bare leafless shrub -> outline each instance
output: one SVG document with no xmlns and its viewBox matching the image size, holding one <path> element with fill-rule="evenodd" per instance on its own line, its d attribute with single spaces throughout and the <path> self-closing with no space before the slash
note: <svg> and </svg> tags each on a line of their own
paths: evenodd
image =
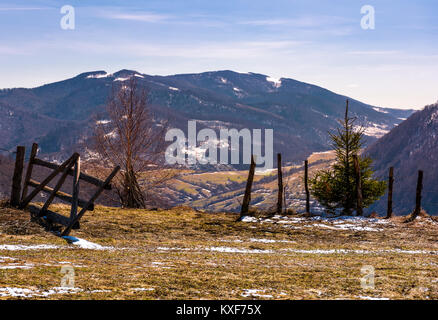
<svg viewBox="0 0 438 320">
<path fill-rule="evenodd" d="M 120 164 L 121 170 L 113 181 L 115 192 L 122 206 L 129 208 L 144 208 L 148 206 L 160 205 L 161 199 L 159 190 L 171 179 L 175 177 L 177 171 L 166 166 L 163 160 L 166 146 L 164 136 L 167 129 L 167 122 L 159 122 L 154 119 L 147 105 L 147 95 L 145 89 L 139 87 L 134 76 L 123 82 L 119 86 L 114 86 L 109 98 L 107 105 L 108 121 L 96 121 L 94 140 L 94 148 L 97 153 L 94 163 L 102 167 L 110 168 Z"/>
</svg>

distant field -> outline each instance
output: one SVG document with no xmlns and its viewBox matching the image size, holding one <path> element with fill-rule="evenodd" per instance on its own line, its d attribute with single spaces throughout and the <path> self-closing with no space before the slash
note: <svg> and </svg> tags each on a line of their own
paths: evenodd
<svg viewBox="0 0 438 320">
<path fill-rule="evenodd" d="M 238 212 L 240 207 L 243 196 L 246 180 L 248 176 L 248 170 L 234 171 L 225 171 L 198 173 L 194 171 L 185 170 L 180 176 L 169 183 L 168 188 L 172 194 L 172 198 L 177 200 L 172 204 L 181 204 L 208 211 L 218 212 L 225 211 Z M 253 193 L 251 205 L 262 210 L 269 210 L 276 206 L 277 196 L 277 169 L 264 171 L 256 171 L 252 190 Z M 305 208 L 304 201 L 305 197 L 303 181 L 304 168 L 301 163 L 300 165 L 287 165 L 283 167 L 284 177 L 284 182 L 288 187 L 286 193 L 286 198 L 287 206 L 299 212 Z M 334 159 L 334 153 L 330 151 L 328 152 L 314 153 L 309 158 L 309 175 L 311 176 L 315 171 L 328 167 Z M 311 204 L 317 212 L 319 207 L 313 200 Z"/>
<path fill-rule="evenodd" d="M 67 244 L 64 240 L 44 231 L 40 226 L 29 222 L 29 213 L 0 207 L 0 299 L 25 298 L 36 299 L 311 299 L 438 299 L 438 223 L 430 218 L 421 217 L 413 223 L 405 224 L 400 217 L 391 220 L 373 219 L 312 219 L 298 216 L 244 219 L 247 222 L 236 222 L 237 214 L 203 213 L 182 207 L 164 211 L 126 210 L 98 206 L 95 212 L 90 212 L 83 218 L 81 231 L 73 231 L 72 235 L 92 243 L 83 242 L 81 246 Z M 361 268 L 367 265 L 373 266 L 375 271 L 375 289 L 361 288 Z M 70 265 L 74 267 L 75 279 L 74 288 L 60 288 L 62 277 L 61 268 Z M 68 206 L 56 205 L 52 210 L 67 214 Z"/>
</svg>

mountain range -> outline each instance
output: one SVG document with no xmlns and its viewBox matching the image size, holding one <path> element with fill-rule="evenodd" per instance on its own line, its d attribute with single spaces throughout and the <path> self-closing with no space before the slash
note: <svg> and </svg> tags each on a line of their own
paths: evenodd
<svg viewBox="0 0 438 320">
<path fill-rule="evenodd" d="M 422 203 L 425 210 L 431 214 L 438 214 L 438 161 L 438 103 L 427 106 L 422 110 L 415 113 L 389 133 L 370 146 L 366 151 L 369 156 L 375 160 L 373 165 L 375 169 L 375 175 L 386 180 L 390 166 L 394 167 L 394 213 L 398 215 L 404 215 L 412 212 L 415 205 L 418 170 L 424 170 Z M 386 212 L 387 195 L 370 207 L 379 212 Z"/>
<path fill-rule="evenodd" d="M 170 126 L 187 131 L 187 120 L 197 120 L 198 128 L 209 127 L 215 129 L 222 127 L 239 129 L 244 128 L 255 129 L 274 128 L 274 153 L 281 152 L 286 162 L 301 161 L 313 152 L 324 151 L 330 149 L 327 131 L 332 130 L 338 125 L 337 119 L 342 118 L 344 113 L 346 97 L 317 86 L 287 78 L 273 79 L 265 75 L 253 73 L 239 73 L 231 71 L 222 71 L 164 76 L 153 76 L 130 70 L 122 70 L 111 74 L 104 71 L 95 71 L 80 74 L 73 78 L 33 88 L 0 89 L 0 148 L 13 150 L 19 144 L 28 146 L 35 141 L 40 145 L 40 153 L 49 159 L 60 159 L 65 157 L 91 136 L 97 120 L 105 120 L 108 95 L 113 87 L 135 76 L 139 85 L 147 90 L 149 107 L 157 120 L 168 119 Z M 369 105 L 350 98 L 350 114 L 358 118 L 357 123 L 366 127 L 367 144 L 371 144 L 412 114 L 412 110 L 391 109 Z"/>
</svg>

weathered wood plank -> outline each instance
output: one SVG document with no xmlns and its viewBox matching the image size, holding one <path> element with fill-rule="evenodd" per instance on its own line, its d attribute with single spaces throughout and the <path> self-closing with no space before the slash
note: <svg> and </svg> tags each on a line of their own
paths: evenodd
<svg viewBox="0 0 438 320">
<path fill-rule="evenodd" d="M 104 181 L 94 177 L 81 172 L 80 175 L 80 179 L 97 186 L 100 186 L 104 184 Z M 33 164 L 45 167 L 50 169 L 54 169 L 55 170 L 59 168 L 59 165 L 42 160 L 38 158 L 34 158 Z M 74 176 L 74 170 L 70 169 L 68 172 L 69 175 Z M 108 185 L 104 188 L 107 190 L 111 190 L 111 185 Z"/>
<path fill-rule="evenodd" d="M 72 196 L 68 194 L 61 191 L 57 191 L 56 193 L 56 197 L 62 200 L 67 202 L 72 203 Z M 30 179 L 28 183 L 28 185 L 35 188 L 39 186 L 41 184 L 40 183 L 32 179 Z M 47 194 L 49 194 L 54 190 L 48 186 L 45 186 L 41 191 Z M 78 204 L 81 208 L 85 206 L 88 202 L 78 198 Z M 92 204 L 88 210 L 93 212 L 94 208 L 94 204 Z"/>
</svg>

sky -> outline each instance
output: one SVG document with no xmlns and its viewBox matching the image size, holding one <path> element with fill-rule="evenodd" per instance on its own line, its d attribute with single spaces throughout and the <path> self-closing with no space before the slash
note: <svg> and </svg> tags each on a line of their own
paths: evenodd
<svg viewBox="0 0 438 320">
<path fill-rule="evenodd" d="M 438 100 L 438 0 L 263 0 L 222 0 L 72 1 L 20 1 L 0 0 L 0 88 L 23 87 L 34 87 L 72 77 L 83 72 L 102 70 L 114 72 L 125 68 L 152 75 L 163 75 L 223 70 L 260 73 L 279 78 L 290 78 L 317 85 L 372 105 L 383 107 L 419 109 Z M 370 28 L 369 11 L 360 12 L 365 5 L 374 8 L 374 28 Z M 74 28 L 67 16 L 71 11 L 60 11 L 66 4 L 74 8 Z"/>
</svg>

